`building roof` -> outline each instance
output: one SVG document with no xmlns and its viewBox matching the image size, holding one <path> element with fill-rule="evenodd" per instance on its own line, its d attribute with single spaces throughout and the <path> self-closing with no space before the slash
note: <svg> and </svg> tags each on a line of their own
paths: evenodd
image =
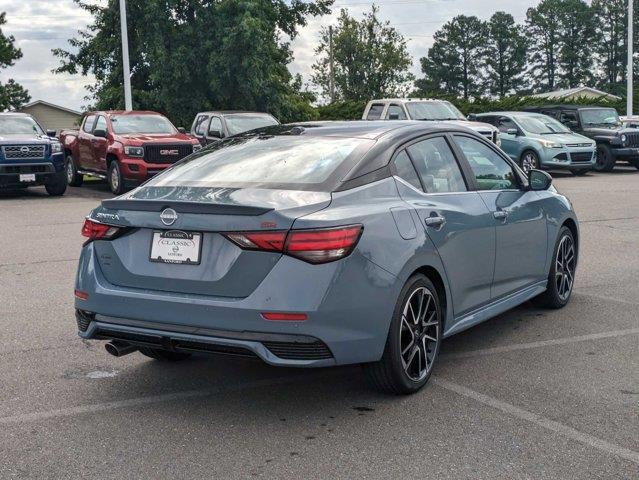
<svg viewBox="0 0 639 480">
<path fill-rule="evenodd" d="M 590 87 L 583 86 L 585 87 L 580 87 L 560 90 L 532 95 L 532 96 L 537 98 L 558 99 L 574 96 L 604 97 L 615 100 L 621 100 L 621 97 Z"/>
<path fill-rule="evenodd" d="M 43 100 L 35 100 L 35 101 L 22 105 L 19 110 L 27 108 L 38 105 L 44 105 L 52 108 L 61 110 L 73 114 L 80 116 L 82 115 L 82 113 L 71 109 L 47 102 Z"/>
</svg>

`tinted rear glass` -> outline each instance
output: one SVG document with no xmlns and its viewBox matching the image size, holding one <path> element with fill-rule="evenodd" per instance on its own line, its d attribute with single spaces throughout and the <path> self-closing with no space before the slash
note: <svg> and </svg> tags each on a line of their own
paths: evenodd
<svg viewBox="0 0 639 480">
<path fill-rule="evenodd" d="M 264 127 L 279 124 L 274 118 L 269 115 L 251 115 L 243 114 L 241 115 L 228 115 L 225 117 L 230 136 L 233 135 L 245 132 L 251 130 Z"/>
<path fill-rule="evenodd" d="M 147 182 L 146 186 L 183 186 L 272 188 L 313 190 L 324 191 L 336 176 L 340 176 L 371 147 L 374 141 L 366 139 L 320 136 L 322 137 L 261 135 L 230 138 L 215 144 L 194 155 Z"/>
</svg>

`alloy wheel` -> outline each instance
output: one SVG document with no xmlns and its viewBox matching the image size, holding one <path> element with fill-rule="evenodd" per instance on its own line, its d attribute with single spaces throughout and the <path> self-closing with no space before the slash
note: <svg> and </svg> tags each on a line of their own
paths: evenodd
<svg viewBox="0 0 639 480">
<path fill-rule="evenodd" d="M 118 191 L 120 185 L 119 176 L 119 171 L 117 167 L 113 167 L 111 170 L 110 178 L 111 190 L 115 192 Z"/>
<path fill-rule="evenodd" d="M 530 170 L 538 168 L 537 163 L 537 159 L 534 153 L 530 152 L 528 152 L 523 156 L 522 161 L 522 168 L 527 175 L 530 171 Z"/>
<path fill-rule="evenodd" d="M 571 293 L 573 287 L 576 262 L 574 243 L 573 239 L 568 235 L 564 235 L 560 241 L 557 251 L 555 269 L 555 278 L 557 293 L 562 301 L 567 300 Z"/>
<path fill-rule="evenodd" d="M 402 311 L 399 340 L 402 365 L 407 376 L 412 380 L 418 382 L 424 379 L 429 373 L 432 368 L 440 340 L 439 317 L 438 307 L 431 292 L 426 287 L 419 287 L 413 291 L 407 300 Z"/>
<path fill-rule="evenodd" d="M 75 173 L 74 168 L 72 161 L 73 160 L 69 158 L 67 161 L 66 166 L 66 175 L 67 181 L 69 184 L 73 182 L 75 177 Z"/>
</svg>

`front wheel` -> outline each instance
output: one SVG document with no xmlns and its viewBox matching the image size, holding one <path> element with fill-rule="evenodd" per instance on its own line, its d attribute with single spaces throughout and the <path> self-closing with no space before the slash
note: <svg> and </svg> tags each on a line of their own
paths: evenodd
<svg viewBox="0 0 639 480">
<path fill-rule="evenodd" d="M 120 166 L 117 160 L 113 160 L 109 165 L 107 174 L 108 184 L 110 189 L 112 193 L 116 195 L 122 195 L 125 191 L 125 183 L 124 178 L 122 174 Z"/>
<path fill-rule="evenodd" d="M 540 163 L 538 155 L 532 150 L 526 150 L 522 155 L 520 163 L 523 171 L 527 174 L 533 169 L 540 169 Z"/>
<path fill-rule="evenodd" d="M 442 312 L 437 290 L 429 279 L 423 275 L 419 274 L 410 278 L 402 290 L 395 308 L 382 358 L 377 362 L 363 365 L 368 380 L 376 389 L 393 394 L 410 394 L 416 392 L 426 384 L 433 370 L 439 351 L 442 335 Z"/>
<path fill-rule="evenodd" d="M 60 196 L 64 194 L 67 188 L 67 184 L 66 173 L 63 171 L 53 175 L 49 182 L 45 184 L 45 188 L 47 192 L 50 196 Z"/>
<path fill-rule="evenodd" d="M 560 230 L 554 251 L 553 260 L 548 279 L 547 290 L 535 299 L 536 302 L 539 306 L 556 309 L 562 308 L 569 302 L 574 284 L 577 260 L 577 250 L 574 237 L 570 229 L 565 226 Z"/>
<path fill-rule="evenodd" d="M 613 170 L 615 165 L 615 160 L 613 156 L 610 148 L 608 145 L 602 144 L 597 147 L 597 155 L 595 167 L 595 170 L 601 172 L 609 172 Z"/>
<path fill-rule="evenodd" d="M 78 187 L 82 185 L 83 181 L 83 175 L 78 173 L 76 168 L 75 163 L 71 154 L 66 156 L 65 164 L 66 180 L 69 186 Z"/>
</svg>

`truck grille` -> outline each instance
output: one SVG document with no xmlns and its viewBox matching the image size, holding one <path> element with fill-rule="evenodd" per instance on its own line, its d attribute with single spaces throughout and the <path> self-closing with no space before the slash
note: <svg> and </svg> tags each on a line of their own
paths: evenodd
<svg viewBox="0 0 639 480">
<path fill-rule="evenodd" d="M 639 133 L 628 133 L 627 135 L 626 133 L 627 139 L 627 146 L 630 147 L 635 148 L 639 147 Z"/>
<path fill-rule="evenodd" d="M 478 133 L 486 138 L 490 141 L 494 143 L 496 143 L 497 137 L 497 132 L 495 131 L 478 131 Z"/>
<path fill-rule="evenodd" d="M 146 144 L 144 147 L 144 158 L 146 162 L 160 164 L 172 164 L 184 158 L 193 152 L 193 146 L 190 144 L 176 144 L 168 145 Z"/>
<path fill-rule="evenodd" d="M 9 160 L 18 159 L 41 160 L 45 158 L 45 145 L 17 145 L 15 146 L 3 146 L 2 149 L 5 159 Z"/>
<path fill-rule="evenodd" d="M 593 152 L 578 152 L 574 153 L 571 153 L 570 155 L 572 163 L 588 163 L 592 160 L 593 154 Z"/>
</svg>

